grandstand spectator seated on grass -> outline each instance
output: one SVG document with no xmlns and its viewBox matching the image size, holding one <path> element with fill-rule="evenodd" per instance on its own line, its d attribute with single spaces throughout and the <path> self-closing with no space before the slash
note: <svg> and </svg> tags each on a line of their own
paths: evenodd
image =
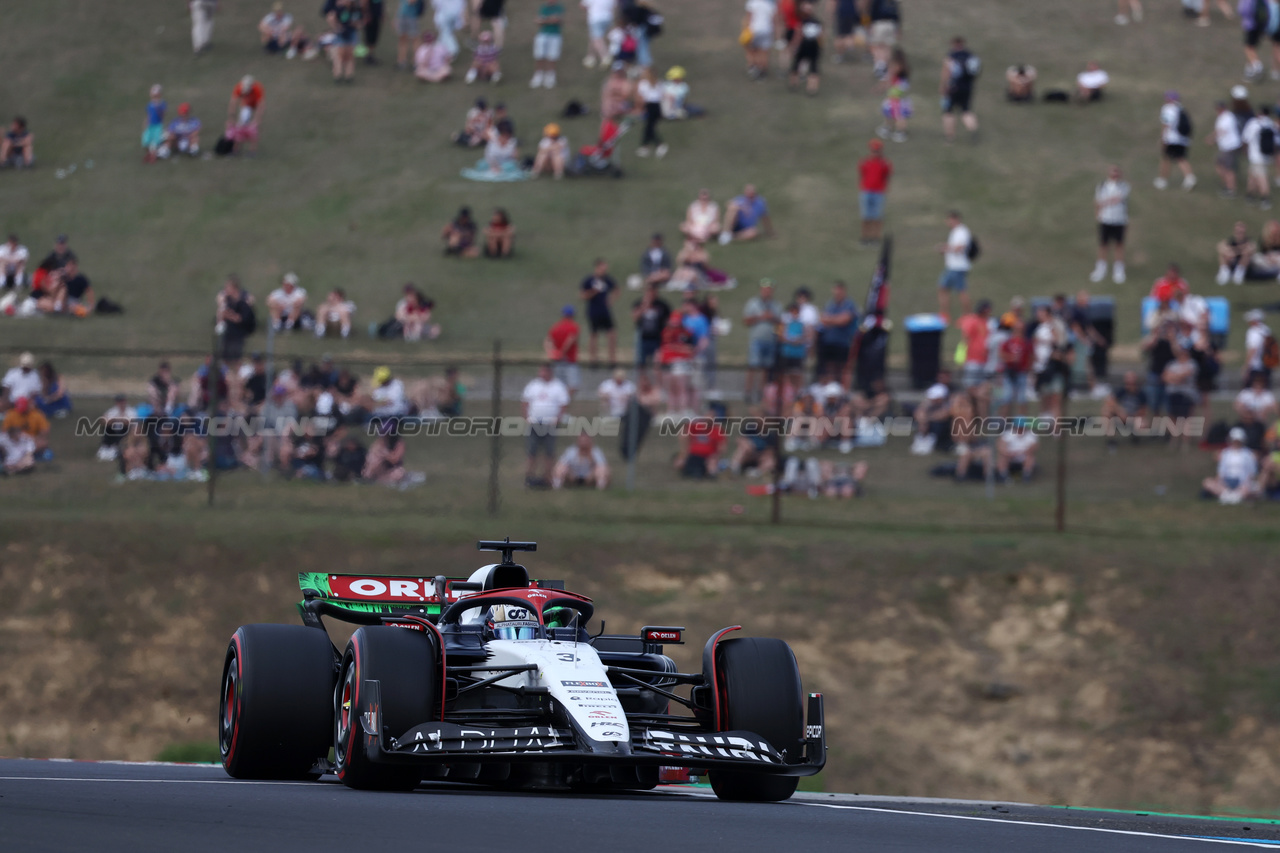
<svg viewBox="0 0 1280 853">
<path fill-rule="evenodd" d="M 664 285 L 672 278 L 674 265 L 671 256 L 665 248 L 663 234 L 654 232 L 647 248 L 640 258 L 640 272 L 638 276 L 629 276 L 627 285 L 633 289 L 646 288 L 651 285 Z"/>
<path fill-rule="evenodd" d="M 26 268 L 29 258 L 29 250 L 21 244 L 17 235 L 10 234 L 7 241 L 0 245 L 0 287 L 5 291 L 12 291 L 29 285 Z"/>
<path fill-rule="evenodd" d="M 910 452 L 916 455 L 926 455 L 936 450 L 948 450 L 951 445 L 951 410 L 950 403 L 949 374 L 942 370 L 934 384 L 926 390 L 924 401 L 916 407 L 913 416 L 915 423 L 915 435 Z"/>
<path fill-rule="evenodd" d="M 30 294 L 40 312 L 50 314 L 64 314 L 76 317 L 85 317 L 93 311 L 95 302 L 95 295 L 87 277 L 81 273 L 76 260 L 68 260 L 63 268 L 48 275 L 39 288 L 33 288 Z"/>
<path fill-rule="evenodd" d="M 189 103 L 181 103 L 178 108 L 178 116 L 168 125 L 161 150 L 166 157 L 174 153 L 184 154 L 195 158 L 201 153 L 200 140 L 201 120 L 191 114 L 191 107 Z"/>
<path fill-rule="evenodd" d="M 1254 453 L 1245 447 L 1246 433 L 1242 428 L 1234 427 L 1228 433 L 1228 446 L 1219 452 L 1216 474 L 1205 479 L 1202 484 L 1202 495 L 1207 498 L 1217 498 L 1221 504 L 1237 504 L 1258 495 L 1258 464 Z"/>
<path fill-rule="evenodd" d="M 702 117 L 706 115 L 706 109 L 687 101 L 690 88 L 686 78 L 686 70 L 680 66 L 674 66 L 666 72 L 665 79 L 661 85 L 661 109 L 663 119 L 668 121 Z"/>
<path fill-rule="evenodd" d="M 50 427 L 49 421 L 30 397 L 19 397 L 4 416 L 0 428 L 6 431 L 15 426 L 33 440 L 37 459 L 53 458 L 48 447 Z"/>
<path fill-rule="evenodd" d="M 470 84 L 479 81 L 497 84 L 502 78 L 500 59 L 501 49 L 494 42 L 493 33 L 485 31 L 481 33 L 475 48 L 472 63 L 465 76 L 465 83 Z"/>
<path fill-rule="evenodd" d="M 72 403 L 64 382 L 58 374 L 51 362 L 45 361 L 39 367 L 39 373 L 41 381 L 41 390 L 33 401 L 45 416 L 51 418 L 63 418 L 72 410 Z"/>
<path fill-rule="evenodd" d="M 1216 280 L 1218 285 L 1225 285 L 1230 281 L 1239 284 L 1243 283 L 1257 248 L 1256 244 L 1248 238 L 1245 222 L 1237 221 L 1233 227 L 1231 235 L 1217 244 L 1217 253 L 1219 265 Z"/>
<path fill-rule="evenodd" d="M 403 295 L 396 305 L 394 318 L 402 331 L 402 336 L 405 341 L 417 341 L 423 339 L 433 340 L 439 336 L 442 327 L 432 321 L 434 302 L 425 296 L 410 282 L 403 287 Z"/>
<path fill-rule="evenodd" d="M 0 462 L 3 466 L 2 471 L 5 476 L 10 476 L 31 473 L 35 468 L 35 457 L 36 447 L 32 438 L 17 427 L 11 427 L 0 432 Z"/>
<path fill-rule="evenodd" d="M 806 494 L 812 499 L 822 496 L 835 499 L 847 499 L 859 496 L 862 492 L 862 483 L 868 468 L 867 462 L 861 461 L 850 465 L 812 457 L 802 460 L 797 455 L 786 459 L 783 475 L 779 482 L 779 490 L 793 494 Z"/>
<path fill-rule="evenodd" d="M 519 179 L 515 176 L 524 174 L 520 162 L 519 143 L 514 134 L 514 127 L 510 120 L 502 119 L 489 129 L 483 158 L 474 168 L 477 179 L 492 180 L 496 178 Z"/>
<path fill-rule="evenodd" d="M 700 189 L 696 198 L 689 206 L 684 220 L 680 226 L 681 233 L 692 240 L 704 242 L 715 236 L 720 230 L 720 209 L 718 204 L 712 200 L 710 190 Z"/>
<path fill-rule="evenodd" d="M 55 247 L 43 260 L 32 277 L 31 284 L 33 288 L 39 286 L 43 278 L 53 271 L 62 269 L 69 260 L 76 260 L 77 256 L 68 246 L 68 239 L 66 235 L 58 235 L 55 242 Z"/>
<path fill-rule="evenodd" d="M 464 122 L 464 129 L 452 135 L 451 139 L 456 144 L 468 147 L 479 147 L 485 144 L 488 138 L 488 133 L 493 123 L 493 111 L 489 109 L 486 100 L 482 98 L 476 100 L 475 104 L 468 110 Z"/>
<path fill-rule="evenodd" d="M 0 141 L 0 168 L 12 167 L 19 168 L 24 167 L 28 168 L 34 165 L 34 137 L 24 117 L 16 116 L 9 129 Z"/>
<path fill-rule="evenodd" d="M 957 481 L 967 480 L 970 475 L 970 468 L 977 464 L 979 471 L 986 471 L 986 466 L 992 462 L 991 446 L 986 439 L 973 437 L 965 432 L 972 427 L 972 422 L 978 415 L 978 403 L 969 391 L 959 391 L 952 394 L 950 402 L 951 428 L 951 440 L 954 446 L 957 459 L 954 476 Z"/>
<path fill-rule="evenodd" d="M 569 152 L 568 140 L 561 134 L 561 130 L 558 124 L 552 123 L 545 126 L 543 138 L 539 142 L 536 154 L 530 174 L 533 178 L 543 174 L 551 174 L 557 181 L 563 177 Z"/>
<path fill-rule="evenodd" d="M 724 433 L 714 419 L 712 411 L 708 410 L 704 415 L 691 421 L 687 429 L 680 437 L 680 449 L 675 460 L 675 468 L 683 477 L 693 479 L 713 479 L 719 471 L 719 458 L 723 451 L 727 440 Z"/>
<path fill-rule="evenodd" d="M 105 428 L 97 456 L 99 461 L 116 461 L 118 454 L 119 446 L 126 432 L 126 428 L 137 418 L 136 410 L 127 404 L 127 397 L 122 394 L 116 394 L 113 404 L 99 419 Z"/>
<path fill-rule="evenodd" d="M 1076 97 L 1078 102 L 1083 104 L 1101 100 L 1104 96 L 1105 90 L 1110 81 L 1109 74 L 1099 66 L 1097 62 L 1091 61 L 1086 64 L 1086 69 L 1076 76 Z"/>
<path fill-rule="evenodd" d="M 732 199 L 727 205 L 719 239 L 722 245 L 734 241 L 749 241 L 761 236 L 773 237 L 774 232 L 766 201 L 758 194 L 754 185 L 749 184 L 744 187 L 742 194 Z"/>
<path fill-rule="evenodd" d="M 362 478 L 366 481 L 394 486 L 398 485 L 406 479 L 407 472 L 404 466 L 405 445 L 392 425 L 387 424 L 380 431 L 366 453 Z"/>
<path fill-rule="evenodd" d="M 323 338 L 332 329 L 338 329 L 342 338 L 348 338 L 351 330 L 351 320 L 356 311 L 356 304 L 348 299 L 343 288 L 334 288 L 317 307 L 315 312 L 314 329 L 316 337 Z"/>
<path fill-rule="evenodd" d="M 996 467 L 997 479 L 1001 482 L 1006 482 L 1011 472 L 1020 472 L 1024 481 L 1030 481 L 1036 472 L 1036 452 L 1038 444 L 1038 438 L 1026 429 L 1026 422 L 1021 418 L 1014 418 L 1009 421 L 1007 428 L 999 438 L 997 445 L 997 460 Z"/>
<path fill-rule="evenodd" d="M 1121 385 L 1104 399 L 1101 409 L 1101 416 L 1105 418 L 1116 419 L 1131 429 L 1139 430 L 1145 427 L 1150 412 L 1149 397 L 1141 382 L 1139 375 L 1133 370 L 1125 372 Z M 1108 440 L 1108 447 L 1114 450 L 1117 443 L 1113 437 Z M 1137 441 L 1136 434 L 1133 441 Z"/>
<path fill-rule="evenodd" d="M 301 52 L 306 59 L 311 59 L 318 55 L 318 46 L 310 49 L 305 31 L 301 26 L 296 26 L 292 15 L 284 11 L 283 3 L 275 1 L 271 11 L 259 22 L 258 29 L 263 49 L 270 54 L 284 54 L 286 58 L 293 59 Z"/>
<path fill-rule="evenodd" d="M 14 404 L 16 400 L 23 397 L 32 398 L 38 395 L 42 388 L 34 357 L 30 352 L 25 352 L 20 355 L 17 366 L 8 370 L 0 383 L 5 393 L 2 407 L 6 409 Z"/>
<path fill-rule="evenodd" d="M 1275 396 L 1267 386 L 1265 374 L 1258 372 L 1251 376 L 1249 385 L 1240 391 L 1233 402 L 1233 407 L 1238 419 L 1237 426 L 1246 432 L 1246 446 L 1254 450 L 1261 450 L 1264 445 L 1264 437 L 1269 425 L 1274 423 L 1279 413 Z"/>
<path fill-rule="evenodd" d="M 1280 278 L 1280 221 L 1268 220 L 1263 226 L 1260 239 L 1252 256 L 1245 276 L 1246 280 L 1258 280 L 1273 281 Z"/>
<path fill-rule="evenodd" d="M 296 330 L 302 326 L 303 318 L 307 310 L 306 305 L 307 291 L 299 285 L 299 279 L 295 273 L 289 272 L 283 276 L 280 287 L 270 293 L 267 300 L 268 313 L 274 330 L 278 332 Z"/>
<path fill-rule="evenodd" d="M 442 238 L 445 243 L 445 255 L 468 258 L 475 258 L 479 256 L 480 248 L 476 241 L 477 235 L 477 226 L 473 218 L 469 207 L 461 207 L 454 219 L 449 222 L 442 231 Z"/>
<path fill-rule="evenodd" d="M 709 265 L 710 257 L 704 241 L 689 237 L 684 243 L 676 258 L 676 269 L 667 285 L 667 289 L 680 290 L 715 288 L 721 288 L 737 284 L 723 271 Z"/>
<path fill-rule="evenodd" d="M 419 44 L 414 53 L 414 75 L 421 81 L 432 83 L 444 82 L 452 76 L 452 65 L 453 55 L 445 44 L 432 31 L 421 34 Z"/>
<path fill-rule="evenodd" d="M 362 477 L 367 458 L 367 451 L 356 436 L 343 433 L 326 454 L 333 460 L 330 475 L 333 480 L 341 482 L 350 482 L 358 480 Z M 345 426 L 338 429 L 345 430 Z"/>
<path fill-rule="evenodd" d="M 402 417 L 410 413 L 403 381 L 393 375 L 389 367 L 381 366 L 375 369 L 372 379 L 373 385 L 372 397 L 374 405 L 372 415 L 376 418 Z"/>
<path fill-rule="evenodd" d="M 1037 77 L 1036 69 L 1029 65 L 1021 64 L 1008 67 L 1006 74 L 1006 97 L 1009 102 L 1024 103 L 1033 101 L 1035 97 L 1034 89 Z"/>
<path fill-rule="evenodd" d="M 609 486 L 610 471 L 604 454 L 593 442 L 590 436 L 584 433 L 578 436 L 574 444 L 563 452 L 553 468 L 551 480 L 552 489 L 560 489 L 566 486 L 590 486 L 602 491 Z"/>
<path fill-rule="evenodd" d="M 514 249 L 514 239 L 516 230 L 504 208 L 496 208 L 490 220 L 485 229 L 485 256 L 491 258 L 508 258 L 512 256 Z"/>
</svg>

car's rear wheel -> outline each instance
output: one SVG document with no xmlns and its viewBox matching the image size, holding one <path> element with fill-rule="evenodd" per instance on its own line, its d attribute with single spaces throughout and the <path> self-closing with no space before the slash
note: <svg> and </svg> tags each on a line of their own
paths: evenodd
<svg viewBox="0 0 1280 853">
<path fill-rule="evenodd" d="M 336 772 L 343 783 L 351 788 L 381 790 L 412 790 L 424 777 L 422 769 L 412 766 L 376 764 L 366 755 L 361 717 L 369 710 L 364 682 L 376 679 L 380 684 L 382 728 L 385 735 L 399 736 L 414 726 L 439 717 L 439 691 L 436 647 L 431 636 L 401 627 L 359 627 L 348 643 L 337 688 L 334 694 L 334 743 Z"/>
<path fill-rule="evenodd" d="M 332 721 L 332 699 L 335 677 L 333 645 L 324 631 L 297 625 L 255 624 L 239 627 L 229 645 L 224 666 L 219 713 L 219 743 L 223 766 L 232 777 L 248 779 L 277 779 L 318 778 L 310 771 L 328 751 Z"/>
<path fill-rule="evenodd" d="M 792 752 L 803 747 L 803 691 L 795 657 L 784 641 L 766 638 L 735 638 L 722 641 L 718 646 L 716 671 L 723 704 L 722 729 L 752 732 L 762 737 L 777 749 Z M 754 772 L 712 769 L 709 774 L 713 790 L 720 799 L 759 802 L 785 800 L 795 792 L 799 778 Z"/>
</svg>

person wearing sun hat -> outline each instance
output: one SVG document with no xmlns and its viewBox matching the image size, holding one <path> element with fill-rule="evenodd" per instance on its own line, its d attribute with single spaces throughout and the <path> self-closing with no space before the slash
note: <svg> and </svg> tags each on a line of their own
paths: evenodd
<svg viewBox="0 0 1280 853">
<path fill-rule="evenodd" d="M 1228 446 L 1219 452 L 1216 475 L 1202 481 L 1202 494 L 1207 497 L 1216 497 L 1220 503 L 1228 505 L 1237 504 L 1256 495 L 1258 467 L 1254 453 L 1244 446 L 1247 437 L 1245 430 L 1237 426 L 1228 432 Z"/>
<path fill-rule="evenodd" d="M 538 145 L 537 151 L 530 174 L 533 178 L 550 172 L 556 180 L 563 178 L 569 150 L 568 141 L 561 133 L 561 127 L 555 123 L 549 123 L 544 127 L 543 136 Z"/>
<path fill-rule="evenodd" d="M 399 378 L 395 377 L 387 365 L 376 367 L 372 376 L 373 390 L 371 395 L 375 405 L 372 414 L 376 417 L 399 417 L 408 414 L 409 408 L 403 383 Z"/>
</svg>

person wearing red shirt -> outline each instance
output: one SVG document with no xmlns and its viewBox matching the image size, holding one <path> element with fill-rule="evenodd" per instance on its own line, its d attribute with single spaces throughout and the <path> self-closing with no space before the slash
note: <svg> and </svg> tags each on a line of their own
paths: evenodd
<svg viewBox="0 0 1280 853">
<path fill-rule="evenodd" d="M 675 467 L 684 477 L 702 479 L 714 477 L 719 467 L 718 458 L 726 442 L 725 433 L 709 414 L 690 422 L 681 439 L 681 451 L 677 458 Z"/>
<path fill-rule="evenodd" d="M 1180 303 L 1189 295 L 1189 285 L 1180 273 L 1180 267 L 1175 263 L 1170 263 L 1165 275 L 1154 283 L 1150 292 L 1150 296 L 1161 301 Z"/>
<path fill-rule="evenodd" d="M 869 145 L 870 155 L 859 164 L 860 182 L 861 241 L 865 246 L 878 241 L 882 238 L 885 196 L 892 173 L 892 165 L 883 155 L 883 143 L 878 139 L 872 139 Z"/>
<path fill-rule="evenodd" d="M 796 30 L 800 25 L 799 0 L 781 0 L 779 7 L 779 12 L 784 24 L 785 31 L 783 37 L 786 43 L 791 43 Z"/>
<path fill-rule="evenodd" d="M 1001 409 L 1004 416 L 1021 415 L 1025 414 L 1025 402 L 1027 394 L 1027 379 L 1032 363 L 1032 347 L 1025 335 L 1025 323 L 1015 315 L 1009 325 L 1009 336 L 1001 345 L 999 353 L 1003 375 L 1003 389 L 1001 397 Z"/>
<path fill-rule="evenodd" d="M 250 151 L 256 151 L 264 91 L 263 86 L 250 75 L 245 75 L 233 90 L 228 106 L 227 127 L 226 135 L 233 143 L 233 151 L 239 151 L 242 143 L 248 142 Z"/>
<path fill-rule="evenodd" d="M 567 388 L 571 398 L 575 395 L 580 383 L 577 361 L 580 328 L 574 319 L 575 310 L 572 305 L 566 305 L 562 310 L 562 318 L 551 327 L 544 342 L 544 351 L 549 361 L 553 362 L 555 377 L 563 382 Z"/>
<path fill-rule="evenodd" d="M 696 340 L 694 335 L 683 322 L 687 307 L 672 313 L 663 332 L 658 354 L 658 363 L 666 373 L 668 411 L 678 414 L 691 410 L 693 361 Z"/>
</svg>

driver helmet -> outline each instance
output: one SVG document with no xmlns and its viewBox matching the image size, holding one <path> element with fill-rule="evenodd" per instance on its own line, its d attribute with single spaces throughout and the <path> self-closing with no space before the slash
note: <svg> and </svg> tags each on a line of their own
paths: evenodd
<svg viewBox="0 0 1280 853">
<path fill-rule="evenodd" d="M 493 606 L 490 611 L 488 623 L 494 639 L 509 640 L 529 640 L 537 638 L 539 623 L 535 612 L 529 607 L 502 604 Z"/>
<path fill-rule="evenodd" d="M 570 607 L 553 607 L 545 609 L 544 614 L 545 623 L 548 628 L 565 628 L 570 627 L 577 612 Z"/>
</svg>

